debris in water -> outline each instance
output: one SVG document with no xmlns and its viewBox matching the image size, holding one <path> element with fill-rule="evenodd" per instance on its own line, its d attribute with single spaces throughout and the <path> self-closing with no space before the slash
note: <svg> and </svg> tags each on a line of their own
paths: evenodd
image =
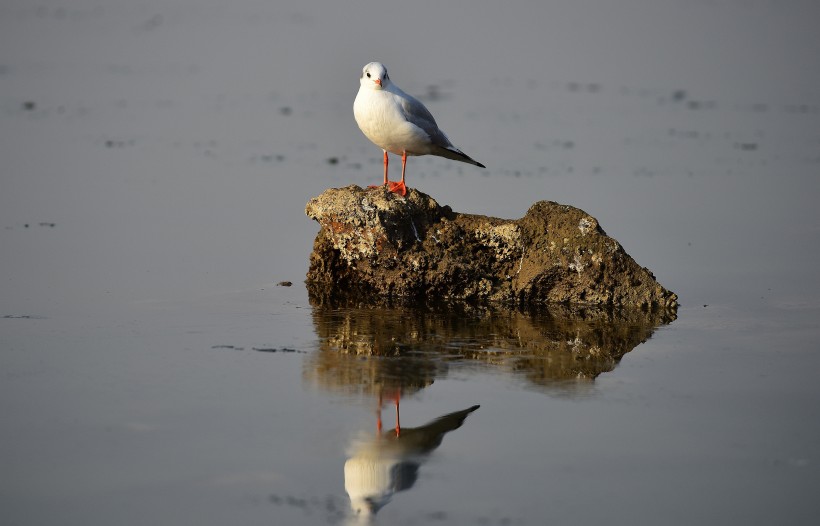
<svg viewBox="0 0 820 526">
<path fill-rule="evenodd" d="M 305 351 L 299 350 L 285 347 L 281 348 L 277 348 L 273 347 L 269 348 L 260 348 L 254 347 L 253 349 L 254 351 L 270 353 L 282 352 L 283 353 L 299 353 L 303 354 L 307 352 Z"/>
</svg>

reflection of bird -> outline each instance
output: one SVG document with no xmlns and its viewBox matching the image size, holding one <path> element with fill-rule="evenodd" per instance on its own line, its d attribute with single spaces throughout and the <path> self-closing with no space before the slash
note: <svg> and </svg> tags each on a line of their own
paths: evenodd
<svg viewBox="0 0 820 526">
<path fill-rule="evenodd" d="M 482 164 L 474 160 L 454 146 L 445 134 L 438 127 L 434 118 L 423 104 L 394 85 L 389 77 L 385 66 L 378 62 L 372 62 L 364 66 L 360 81 L 360 87 L 354 103 L 354 116 L 358 125 L 366 137 L 382 149 L 384 153 L 384 183 L 391 191 L 406 195 L 405 176 L 407 155 L 435 155 L 472 164 L 484 168 Z M 388 152 L 402 156 L 402 173 L 400 182 L 388 182 Z"/>
<path fill-rule="evenodd" d="M 344 465 L 345 488 L 350 498 L 353 511 L 360 516 L 368 516 L 373 515 L 391 500 L 394 493 L 408 489 L 415 483 L 420 465 L 424 462 L 426 456 L 440 445 L 445 434 L 460 427 L 469 414 L 479 408 L 478 404 L 467 409 L 444 415 L 418 428 L 397 428 L 378 435 L 375 439 L 354 443 L 353 454 Z"/>
</svg>

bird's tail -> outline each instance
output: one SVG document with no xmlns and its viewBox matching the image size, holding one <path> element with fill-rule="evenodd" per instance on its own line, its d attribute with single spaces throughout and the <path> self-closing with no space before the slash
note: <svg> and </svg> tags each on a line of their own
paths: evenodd
<svg viewBox="0 0 820 526">
<path fill-rule="evenodd" d="M 427 426 L 436 427 L 441 434 L 457 429 L 462 425 L 468 415 L 479 408 L 479 405 L 475 405 L 469 408 L 442 416 L 427 424 Z"/>
<path fill-rule="evenodd" d="M 483 165 L 455 147 L 438 147 L 434 153 L 436 155 L 450 159 L 459 161 L 474 165 L 483 168 L 487 168 Z"/>
</svg>

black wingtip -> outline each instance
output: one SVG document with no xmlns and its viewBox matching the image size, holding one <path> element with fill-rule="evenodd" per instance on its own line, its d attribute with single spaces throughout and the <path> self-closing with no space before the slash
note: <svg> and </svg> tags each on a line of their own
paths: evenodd
<svg viewBox="0 0 820 526">
<path fill-rule="evenodd" d="M 439 148 L 438 152 L 434 153 L 435 155 L 439 155 L 443 157 L 463 162 L 477 166 L 483 168 L 487 167 L 473 159 L 465 153 L 454 147 L 447 147 L 445 148 Z"/>
</svg>

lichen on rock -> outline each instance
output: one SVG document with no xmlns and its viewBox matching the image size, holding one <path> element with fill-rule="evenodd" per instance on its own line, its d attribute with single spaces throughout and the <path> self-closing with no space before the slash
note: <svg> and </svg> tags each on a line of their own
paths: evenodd
<svg viewBox="0 0 820 526">
<path fill-rule="evenodd" d="M 353 185 L 344 188 L 330 189 L 307 202 L 306 214 L 322 226 L 314 242 L 307 282 L 313 292 L 322 290 L 393 297 L 418 297 L 518 304 L 566 303 L 570 304 L 628 306 L 647 308 L 677 308 L 677 296 L 659 285 L 649 270 L 638 265 L 615 240 L 606 235 L 596 219 L 577 208 L 548 201 L 535 202 L 523 218 L 515 220 L 456 213 L 446 206 L 442 207 L 430 196 L 411 188 L 404 198 L 382 188 L 366 189 Z"/>
</svg>

